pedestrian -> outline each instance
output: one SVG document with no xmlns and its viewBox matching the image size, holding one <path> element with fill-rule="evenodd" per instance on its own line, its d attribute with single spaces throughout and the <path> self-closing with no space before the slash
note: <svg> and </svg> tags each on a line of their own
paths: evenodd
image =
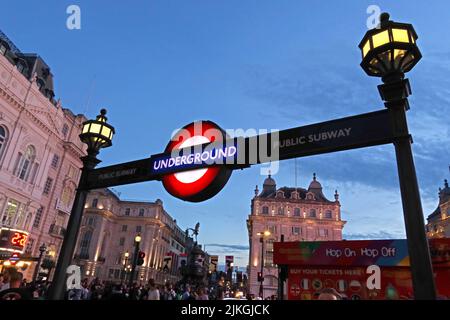
<svg viewBox="0 0 450 320">
<path fill-rule="evenodd" d="M 168 280 L 165 285 L 163 291 L 161 295 L 161 300 L 175 300 L 176 298 L 176 294 L 172 287 L 172 285 Z"/>
<path fill-rule="evenodd" d="M 0 300 L 32 300 L 33 298 L 32 294 L 29 288 L 20 287 L 22 283 L 23 277 L 23 273 L 19 272 L 14 269 L 14 271 L 10 271 L 9 288 L 0 292 Z"/>
<path fill-rule="evenodd" d="M 150 279 L 148 283 L 149 284 L 149 288 L 148 293 L 147 300 L 160 300 L 160 294 L 158 289 L 156 286 L 154 279 Z"/>
<path fill-rule="evenodd" d="M 182 300 L 189 300 L 189 299 L 191 295 L 190 293 L 191 289 L 189 284 L 186 284 L 185 287 L 185 289 L 182 296 Z"/>
<path fill-rule="evenodd" d="M 11 273 L 16 272 L 16 269 L 14 268 L 7 268 L 2 275 L 2 281 L 0 284 L 0 291 L 6 290 L 10 288 L 10 277 Z"/>
<path fill-rule="evenodd" d="M 207 296 L 205 288 L 201 287 L 200 286 L 197 290 L 197 295 L 196 300 L 209 300 L 208 295 Z"/>
</svg>

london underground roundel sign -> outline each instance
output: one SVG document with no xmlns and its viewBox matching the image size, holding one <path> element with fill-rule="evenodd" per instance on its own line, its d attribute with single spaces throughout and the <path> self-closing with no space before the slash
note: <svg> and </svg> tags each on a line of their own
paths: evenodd
<svg viewBox="0 0 450 320">
<path fill-rule="evenodd" d="M 232 173 L 232 170 L 223 165 L 217 165 L 204 168 L 167 174 L 163 176 L 162 181 L 166 190 L 173 196 L 186 201 L 195 202 L 200 202 L 208 199 L 214 196 L 224 187 Z M 198 121 L 189 124 L 178 131 L 173 137 L 166 147 L 165 152 L 172 152 L 177 149 L 213 142 L 219 142 L 224 141 L 227 137 L 225 131 L 212 121 Z"/>
</svg>

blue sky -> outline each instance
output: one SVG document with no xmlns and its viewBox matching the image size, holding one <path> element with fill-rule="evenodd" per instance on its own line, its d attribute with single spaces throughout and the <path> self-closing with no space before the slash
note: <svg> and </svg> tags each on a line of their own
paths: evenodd
<svg viewBox="0 0 450 320">
<path fill-rule="evenodd" d="M 78 1 L 48 0 L 44 3 L 37 1 L 2 1 L 0 27 L 23 52 L 38 52 L 50 66 L 55 77 L 56 94 L 66 107 L 93 118 L 101 107 L 106 107 L 117 133 L 113 147 L 102 151 L 100 157 L 105 165 L 143 158 L 163 150 L 173 130 L 197 119 L 210 119 L 226 128 L 282 129 L 380 109 L 382 105 L 377 90 L 378 79 L 367 77 L 359 66 L 360 54 L 357 46 L 366 30 L 367 7 L 373 4 L 390 13 L 393 20 L 413 23 L 418 34 L 423 59 L 409 75 L 413 91 L 408 119 L 414 142 L 413 148 L 426 216 L 434 210 L 438 201 L 437 192 L 444 178 L 449 178 L 450 68 L 450 3 L 446 1 L 336 1 L 238 0 Z M 404 226 L 393 146 L 391 145 L 298 159 L 298 186 L 307 187 L 315 171 L 329 199 L 337 188 L 340 193 L 344 220 L 348 221 L 344 231 L 348 238 L 373 238 L 404 237 Z M 248 240 L 245 220 L 250 211 L 250 202 L 256 183 L 261 187 L 263 180 L 258 166 L 233 174 L 225 189 L 214 198 L 199 204 L 186 203 L 171 197 L 157 181 L 116 188 L 124 199 L 162 199 L 167 210 L 176 218 L 183 228 L 201 223 L 199 239 L 211 254 L 220 254 L 222 264 L 225 254 L 235 255 L 237 266 L 246 266 Z M 281 163 L 280 172 L 274 176 L 279 186 L 294 186 L 294 160 Z M 71 3 L 81 7 L 81 30 L 68 30 L 66 9 Z"/>
</svg>

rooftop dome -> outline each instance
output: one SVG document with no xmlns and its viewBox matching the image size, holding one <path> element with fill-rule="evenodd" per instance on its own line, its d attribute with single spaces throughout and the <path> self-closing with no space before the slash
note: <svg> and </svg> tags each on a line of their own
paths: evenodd
<svg viewBox="0 0 450 320">
<path fill-rule="evenodd" d="M 308 190 L 315 189 L 322 189 L 322 187 L 320 183 L 316 180 L 316 173 L 313 173 L 313 180 L 310 184 Z"/>
<path fill-rule="evenodd" d="M 267 178 L 264 181 L 263 186 L 276 186 L 276 183 L 274 179 L 272 177 L 271 179 L 271 174 L 269 174 Z"/>
</svg>

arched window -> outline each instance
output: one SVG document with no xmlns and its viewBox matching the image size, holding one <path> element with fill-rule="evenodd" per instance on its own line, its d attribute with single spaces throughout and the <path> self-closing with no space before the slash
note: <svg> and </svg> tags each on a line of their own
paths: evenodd
<svg viewBox="0 0 450 320">
<path fill-rule="evenodd" d="M 81 240 L 80 245 L 80 256 L 83 258 L 88 258 L 89 254 L 89 249 L 92 236 L 92 232 L 91 230 L 87 230 L 84 234 Z"/>
<path fill-rule="evenodd" d="M 71 203 L 73 191 L 72 190 L 70 187 L 66 186 L 63 191 L 61 198 L 61 202 L 65 208 L 69 207 Z"/>
<path fill-rule="evenodd" d="M 269 213 L 269 208 L 267 206 L 263 206 L 262 209 L 262 214 L 268 215 Z"/>
<path fill-rule="evenodd" d="M 295 208 L 294 211 L 294 216 L 300 216 L 300 208 Z"/>
<path fill-rule="evenodd" d="M 332 218 L 332 211 L 331 210 L 327 210 L 325 213 L 325 218 L 330 219 Z"/>
<path fill-rule="evenodd" d="M 96 198 L 95 197 L 92 201 L 92 206 L 93 208 L 97 208 L 98 203 L 98 199 Z"/>
<path fill-rule="evenodd" d="M 0 158 L 2 157 L 3 151 L 6 147 L 7 137 L 7 132 L 5 127 L 1 126 L 0 127 Z"/>
<path fill-rule="evenodd" d="M 278 215 L 284 215 L 284 208 L 283 207 L 279 207 L 278 210 Z"/>
<path fill-rule="evenodd" d="M 314 209 L 310 209 L 309 216 L 310 217 L 316 217 L 316 210 Z"/>
<path fill-rule="evenodd" d="M 26 181 L 27 181 L 34 161 L 36 156 L 35 148 L 32 145 L 28 146 L 24 154 L 20 153 L 19 153 L 18 157 L 17 164 L 15 171 L 15 175 L 20 179 Z"/>
</svg>

